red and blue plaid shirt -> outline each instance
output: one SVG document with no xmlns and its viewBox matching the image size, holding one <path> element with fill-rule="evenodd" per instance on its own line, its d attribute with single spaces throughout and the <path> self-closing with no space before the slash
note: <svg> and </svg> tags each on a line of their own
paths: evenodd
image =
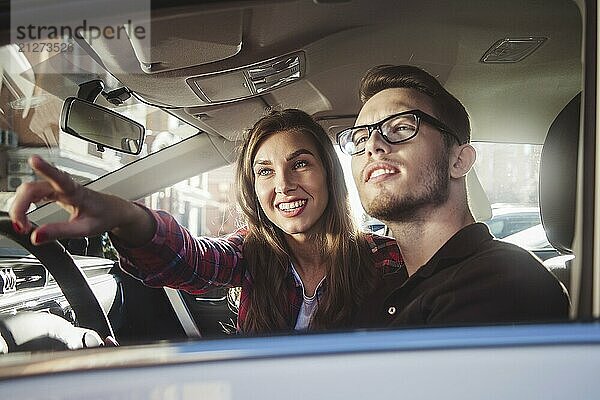
<svg viewBox="0 0 600 400">
<path fill-rule="evenodd" d="M 124 245 L 117 238 L 113 237 L 113 242 L 121 257 L 121 265 L 122 269 L 152 287 L 169 287 L 183 290 L 193 294 L 202 294 L 216 287 L 242 287 L 238 315 L 238 330 L 246 317 L 249 304 L 249 294 L 254 286 L 243 255 L 244 230 L 240 230 L 226 237 L 220 238 L 194 237 L 169 214 L 163 211 L 156 211 L 145 208 L 155 218 L 157 229 L 151 241 L 142 247 L 131 248 Z M 385 274 L 405 267 L 397 242 L 390 238 L 367 233 L 367 239 L 372 252 L 373 266 Z M 291 268 L 288 279 L 289 329 L 294 329 L 303 298 L 301 284 L 295 280 Z M 326 285 L 321 285 L 319 290 L 326 290 Z"/>
</svg>

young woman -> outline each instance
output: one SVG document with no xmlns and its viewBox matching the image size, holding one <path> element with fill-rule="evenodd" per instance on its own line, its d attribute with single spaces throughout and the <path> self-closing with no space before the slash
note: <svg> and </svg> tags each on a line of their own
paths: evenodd
<svg viewBox="0 0 600 400">
<path fill-rule="evenodd" d="M 200 294 L 216 286 L 242 287 L 237 329 L 246 333 L 266 333 L 285 330 L 326 329 L 350 327 L 358 307 L 385 272 L 400 269 L 403 264 L 396 241 L 358 231 L 351 218 L 343 173 L 332 143 L 322 128 L 307 114 L 299 110 L 274 111 L 257 121 L 242 143 L 237 165 L 238 200 L 247 226 L 226 238 L 194 238 L 167 213 L 148 209 L 141 205 L 113 196 L 92 191 L 76 183 L 66 174 L 34 156 L 29 160 L 32 167 L 43 180 L 23 185 L 18 189 L 10 214 L 16 230 L 26 233 L 30 228 L 25 213 L 31 203 L 44 199 L 55 200 L 72 215 L 68 222 L 43 225 L 31 233 L 32 242 L 37 243 L 63 237 L 87 236 L 109 231 L 120 254 L 122 268 L 150 286 L 168 286 Z"/>
</svg>

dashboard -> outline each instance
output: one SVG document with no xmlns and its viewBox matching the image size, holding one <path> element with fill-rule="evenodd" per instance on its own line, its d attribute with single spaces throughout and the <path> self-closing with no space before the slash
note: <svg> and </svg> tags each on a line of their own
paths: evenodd
<svg viewBox="0 0 600 400">
<path fill-rule="evenodd" d="M 80 336 L 92 335 L 79 327 L 79 322 L 71 304 L 67 301 L 58 284 L 39 261 L 32 256 L 24 257 L 0 257 L 0 354 L 15 351 L 32 351 L 50 348 L 70 348 L 87 347 Z M 113 326 L 119 327 L 122 317 L 124 302 L 122 283 L 118 274 L 112 273 L 116 266 L 116 261 L 97 257 L 73 256 L 76 264 L 84 273 L 94 294 Z"/>
</svg>

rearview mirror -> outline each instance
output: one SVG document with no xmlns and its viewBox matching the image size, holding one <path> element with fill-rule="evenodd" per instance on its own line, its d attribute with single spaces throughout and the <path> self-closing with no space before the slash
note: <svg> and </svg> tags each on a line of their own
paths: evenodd
<svg viewBox="0 0 600 400">
<path fill-rule="evenodd" d="M 144 126 L 114 111 L 94 103 L 73 97 L 68 97 L 64 102 L 61 114 L 61 129 L 65 132 L 101 146 L 127 153 L 138 155 L 141 151 L 145 130 Z"/>
</svg>

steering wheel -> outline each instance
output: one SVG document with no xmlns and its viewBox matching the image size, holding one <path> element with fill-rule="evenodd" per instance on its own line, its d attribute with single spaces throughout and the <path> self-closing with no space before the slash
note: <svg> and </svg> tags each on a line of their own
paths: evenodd
<svg viewBox="0 0 600 400">
<path fill-rule="evenodd" d="M 30 240 L 30 234 L 20 234 L 15 231 L 11 221 L 6 212 L 0 212 L 0 234 L 11 239 L 24 248 L 37 258 L 54 278 L 68 302 L 74 311 L 80 326 L 96 331 L 103 338 L 114 337 L 112 328 L 105 313 L 93 292 L 83 272 L 75 263 L 70 253 L 58 242 L 54 241 L 39 245 L 33 245 Z"/>
</svg>

